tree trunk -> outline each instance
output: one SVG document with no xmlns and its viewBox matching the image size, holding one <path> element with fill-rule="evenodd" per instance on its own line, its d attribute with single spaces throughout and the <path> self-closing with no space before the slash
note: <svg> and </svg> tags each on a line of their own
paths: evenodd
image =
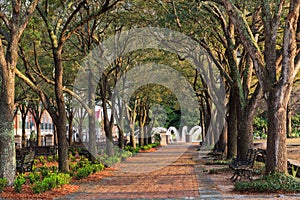
<svg viewBox="0 0 300 200">
<path fill-rule="evenodd" d="M 212 143 L 212 134 L 208 134 L 210 126 L 209 127 L 212 116 L 211 113 L 211 101 L 208 93 L 206 92 L 205 91 L 206 95 L 206 99 L 205 100 L 206 104 L 205 111 L 204 126 L 206 131 L 205 133 L 205 137 L 204 141 L 206 145 L 211 145 Z"/>
<path fill-rule="evenodd" d="M 83 139 L 83 121 L 81 118 L 79 121 L 79 126 L 78 124 L 79 128 L 78 129 L 79 143 L 81 143 Z"/>
<path fill-rule="evenodd" d="M 287 138 L 290 138 L 292 131 L 292 109 L 291 111 L 290 107 L 288 107 L 287 112 L 287 119 L 286 121 L 287 125 L 286 123 L 287 131 L 286 129 L 287 133 L 286 131 Z"/>
<path fill-rule="evenodd" d="M 103 113 L 103 117 L 104 129 L 106 137 L 106 152 L 108 156 L 114 156 L 114 147 L 112 131 L 114 119 L 113 114 L 114 114 L 112 110 L 111 114 L 111 118 L 109 119 L 106 102 L 107 98 L 107 93 L 108 87 L 106 78 L 103 74 L 102 79 L 100 85 L 100 90 L 102 103 Z"/>
<path fill-rule="evenodd" d="M 133 148 L 136 148 L 136 139 L 134 133 L 135 129 L 134 128 L 134 122 L 130 121 L 130 143 Z"/>
<path fill-rule="evenodd" d="M 228 150 L 227 154 L 227 158 L 230 159 L 236 156 L 237 154 L 237 144 L 238 128 L 237 126 L 238 122 L 236 106 L 236 102 L 234 96 L 234 91 L 232 90 L 230 91 L 229 104 L 229 114 L 227 123 L 228 125 L 228 130 L 227 134 L 228 134 L 227 150 Z"/>
<path fill-rule="evenodd" d="M 57 116 L 56 123 L 58 142 L 58 146 L 59 166 L 59 170 L 63 172 L 67 172 L 69 171 L 68 160 L 68 146 L 66 138 L 67 131 L 66 128 L 66 122 L 67 118 L 66 113 L 66 109 L 63 91 L 63 74 L 62 57 L 61 53 L 62 49 L 56 50 L 58 49 L 54 49 L 53 51 L 54 55 L 55 71 L 55 92 L 57 108 Z"/>
<path fill-rule="evenodd" d="M 27 146 L 27 142 L 26 127 L 26 120 L 27 112 L 25 113 L 24 114 L 23 109 L 20 109 L 21 113 L 22 125 L 22 148 L 24 148 Z"/>
<path fill-rule="evenodd" d="M 0 177 L 5 178 L 8 180 L 9 185 L 10 185 L 14 182 L 16 166 L 16 158 L 15 151 L 14 134 L 13 125 L 9 119 L 13 117 L 10 115 L 8 110 L 3 106 L 1 106 L 0 121 L 0 163 L 1 161 L 0 168 Z"/>
<path fill-rule="evenodd" d="M 73 140 L 73 118 L 69 116 L 69 120 L 68 133 L 68 137 L 69 141 L 68 141 L 70 146 L 72 146 L 74 141 Z"/>
<path fill-rule="evenodd" d="M 227 149 L 227 126 L 224 125 L 224 127 L 220 136 L 219 137 L 219 138 L 215 146 L 215 150 L 219 152 L 223 152 L 226 153 Z"/>
<path fill-rule="evenodd" d="M 61 170 L 63 172 L 68 172 L 69 168 L 68 163 L 68 146 L 66 138 L 66 129 L 65 122 L 61 122 L 64 120 L 60 119 L 56 121 L 56 127 L 58 142 L 58 156 L 59 170 Z"/>
<path fill-rule="evenodd" d="M 123 128 L 118 128 L 119 132 L 119 136 L 118 140 L 119 146 L 120 149 L 124 149 L 124 133 L 122 129 Z"/>
<path fill-rule="evenodd" d="M 273 89 L 267 101 L 268 105 L 268 127 L 267 148 L 266 169 L 266 173 L 274 173 L 278 171 L 281 172 L 287 172 L 287 162 L 286 139 L 286 122 L 287 104 L 280 102 L 280 96 L 277 96 L 279 92 L 275 89 Z M 285 98 L 290 98 L 286 96 Z"/>
<path fill-rule="evenodd" d="M 42 146 L 42 141 L 41 128 L 39 120 L 37 123 L 36 121 L 36 127 L 37 131 L 36 129 L 37 133 L 37 146 Z"/>
<path fill-rule="evenodd" d="M 139 139 L 139 146 L 143 146 L 144 144 L 144 136 L 145 138 L 144 133 L 144 128 L 140 123 L 139 132 L 140 130 Z"/>
<path fill-rule="evenodd" d="M 7 58 L 8 62 L 5 61 L 3 55 L 0 55 L 0 65 L 2 70 L 1 74 L 2 82 L 1 94 L 0 105 L 0 165 L 0 177 L 8 180 L 9 185 L 12 185 L 14 181 L 16 169 L 16 163 L 14 133 L 13 121 L 14 105 L 15 74 L 14 69 L 16 65 L 18 55 L 17 45 L 18 41 L 13 38 L 15 40 L 11 41 L 17 44 L 9 44 L 7 52 Z M 0 51 L 3 52 L 2 42 L 0 38 Z"/>
<path fill-rule="evenodd" d="M 114 147 L 113 140 L 112 131 L 111 129 L 107 129 L 106 127 L 105 131 L 106 137 L 106 152 L 108 156 L 114 156 Z"/>
<path fill-rule="evenodd" d="M 89 150 L 92 155 L 94 155 L 89 159 L 92 159 L 92 161 L 95 161 L 95 157 L 97 152 L 96 140 L 96 136 L 95 115 L 95 86 L 93 73 L 92 69 L 89 69 L 88 75 L 89 79 L 88 96 L 88 101 L 90 112 L 89 114 L 88 112 L 89 126 Z"/>
<path fill-rule="evenodd" d="M 250 116 L 247 112 L 239 116 L 238 129 L 238 133 L 237 146 L 238 152 L 237 157 L 241 159 L 246 159 L 247 152 L 249 148 L 253 148 L 253 138 L 252 129 L 253 116 Z"/>
<path fill-rule="evenodd" d="M 0 113 L 0 171 L 0 177 L 8 180 L 9 186 L 14 182 L 16 167 L 15 143 L 14 138 L 13 118 L 14 104 L 14 70 L 10 69 L 14 69 L 13 65 L 9 66 L 7 71 L 2 71 L 2 89 L 0 105 L 1 110 Z"/>
<path fill-rule="evenodd" d="M 53 145 L 58 146 L 58 138 L 57 134 L 58 136 L 57 131 L 56 125 L 54 125 L 53 135 L 54 139 L 53 137 L 54 143 L 55 144 Z"/>
</svg>

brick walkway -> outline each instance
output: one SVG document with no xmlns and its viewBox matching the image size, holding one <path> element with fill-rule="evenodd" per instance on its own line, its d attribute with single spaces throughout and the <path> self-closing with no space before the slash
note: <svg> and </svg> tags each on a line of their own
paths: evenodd
<svg viewBox="0 0 300 200">
<path fill-rule="evenodd" d="M 264 194 L 249 195 L 245 195 L 230 193 L 224 193 L 216 181 L 212 180 L 209 174 L 203 172 L 205 165 L 203 164 L 207 158 L 208 151 L 205 150 L 197 151 L 197 145 L 179 144 L 172 144 L 151 153 L 140 153 L 136 156 L 128 159 L 116 166 L 117 170 L 110 172 L 112 176 L 108 176 L 93 182 L 82 182 L 76 183 L 81 187 L 78 191 L 57 199 L 57 200 L 84 199 L 198 199 L 203 200 L 244 199 L 248 200 L 253 199 L 300 199 L 300 194 L 292 194 L 286 195 L 272 194 L 268 195 Z"/>
<path fill-rule="evenodd" d="M 199 190 L 194 168 L 193 155 L 196 153 L 195 146 L 189 146 L 185 144 L 172 144 L 151 153 L 139 153 L 138 155 L 123 162 L 117 166 L 118 170 L 112 172 L 112 176 L 103 178 L 96 182 L 92 182 L 78 183 L 80 187 L 79 191 L 58 199 L 151 199 L 155 198 L 164 199 L 199 199 Z"/>
</svg>

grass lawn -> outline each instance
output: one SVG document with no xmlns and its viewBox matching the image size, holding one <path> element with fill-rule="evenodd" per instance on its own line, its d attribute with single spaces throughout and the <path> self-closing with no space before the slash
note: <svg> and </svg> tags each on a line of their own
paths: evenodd
<svg viewBox="0 0 300 200">
<path fill-rule="evenodd" d="M 287 144 L 293 144 L 297 143 L 300 144 L 300 138 L 287 138 Z M 267 142 L 267 139 L 258 139 L 253 141 L 255 142 L 253 143 L 258 143 Z"/>
</svg>

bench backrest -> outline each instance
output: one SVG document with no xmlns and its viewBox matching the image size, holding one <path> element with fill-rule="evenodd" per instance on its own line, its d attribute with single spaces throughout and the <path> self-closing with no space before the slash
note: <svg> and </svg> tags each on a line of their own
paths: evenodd
<svg viewBox="0 0 300 200">
<path fill-rule="evenodd" d="M 26 163 L 30 163 L 34 160 L 35 152 L 33 151 L 31 151 L 26 154 L 25 155 L 23 161 L 24 165 Z"/>
<path fill-rule="evenodd" d="M 247 158 L 248 162 L 251 167 L 255 166 L 254 165 L 255 159 L 256 161 L 257 153 L 258 153 L 256 149 L 248 149 Z"/>
</svg>

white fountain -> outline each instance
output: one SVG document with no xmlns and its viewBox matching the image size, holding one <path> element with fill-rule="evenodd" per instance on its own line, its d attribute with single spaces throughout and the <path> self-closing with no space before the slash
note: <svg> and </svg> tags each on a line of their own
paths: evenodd
<svg viewBox="0 0 300 200">
<path fill-rule="evenodd" d="M 181 137 L 181 141 L 184 142 L 186 142 L 186 135 L 188 134 L 187 127 L 188 126 L 184 126 L 182 129 Z"/>
<path fill-rule="evenodd" d="M 152 135 L 156 133 L 167 132 L 167 129 L 163 127 L 156 127 L 152 128 L 152 132 L 151 130 Z"/>
<path fill-rule="evenodd" d="M 202 141 L 202 137 L 201 132 L 202 134 L 202 127 L 200 126 L 195 126 L 189 131 L 189 135 L 192 135 L 192 142 L 198 142 Z"/>
<path fill-rule="evenodd" d="M 179 142 L 180 140 L 180 136 L 177 129 L 176 128 L 171 126 L 167 131 L 166 135 L 169 135 L 170 137 L 171 142 L 173 142 L 172 133 L 173 132 L 175 134 L 176 138 L 176 142 Z"/>
<path fill-rule="evenodd" d="M 202 131 L 202 127 L 200 126 L 194 126 L 193 129 L 192 127 L 188 133 L 187 126 L 184 126 L 182 130 L 182 141 L 186 142 L 186 136 L 188 135 L 189 138 L 191 138 L 191 142 L 198 142 L 202 141 L 202 134 L 201 136 Z"/>
</svg>

